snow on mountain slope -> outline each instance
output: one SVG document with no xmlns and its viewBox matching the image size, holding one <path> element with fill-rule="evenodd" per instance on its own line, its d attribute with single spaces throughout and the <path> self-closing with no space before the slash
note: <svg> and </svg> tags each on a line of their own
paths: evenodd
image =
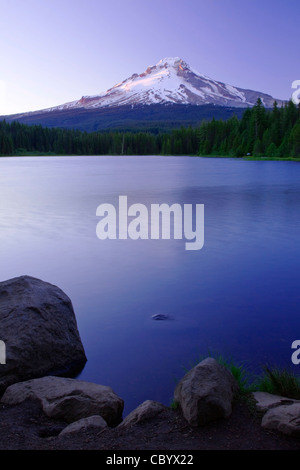
<svg viewBox="0 0 300 470">
<path fill-rule="evenodd" d="M 84 96 L 79 100 L 51 108 L 42 111 L 65 110 L 75 108 L 94 109 L 106 107 L 115 107 L 125 105 L 139 105 L 166 104 L 170 103 L 195 105 L 214 104 L 219 106 L 242 107 L 254 106 L 259 96 L 266 107 L 272 107 L 275 100 L 269 95 L 250 90 L 246 90 L 214 80 L 194 70 L 184 61 L 178 57 L 168 57 L 159 61 L 156 65 L 150 66 L 141 74 L 134 73 L 131 77 L 115 85 L 106 91 L 95 96 Z M 282 100 L 276 100 L 280 105 Z"/>
</svg>

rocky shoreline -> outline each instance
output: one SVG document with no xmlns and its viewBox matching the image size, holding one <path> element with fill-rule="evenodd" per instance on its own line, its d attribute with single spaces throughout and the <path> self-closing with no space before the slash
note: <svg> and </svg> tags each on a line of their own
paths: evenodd
<svg viewBox="0 0 300 470">
<path fill-rule="evenodd" d="M 154 401 L 147 400 L 134 410 L 117 425 L 109 426 L 102 416 L 100 411 L 89 407 L 87 396 L 76 395 L 74 387 L 71 397 L 59 398 L 52 403 L 30 392 L 25 397 L 14 398 L 11 390 L 0 404 L 0 450 L 93 450 L 118 452 L 131 450 L 138 451 L 165 451 L 232 450 L 300 450 L 300 436 L 287 435 L 281 430 L 263 427 L 261 423 L 268 412 L 287 405 L 284 398 L 264 394 L 252 398 L 252 408 L 238 397 L 234 401 L 229 416 L 209 421 L 199 426 L 191 426 L 184 416 L 180 407 L 172 409 Z M 88 417 L 78 419 L 78 412 L 83 412 L 84 406 L 78 406 L 82 398 L 85 404 Z M 28 383 L 24 382 L 20 387 L 19 391 L 25 388 L 29 391 Z M 59 383 L 60 378 L 50 377 L 51 381 Z M 36 379 L 45 383 L 49 378 Z M 4 403 L 10 395 L 10 403 Z"/>
<path fill-rule="evenodd" d="M 239 437 L 249 423 L 248 435 L 237 441 L 234 436 L 228 443 L 224 435 L 219 437 L 219 448 L 252 448 L 250 435 L 260 436 L 263 448 L 300 448 L 300 401 L 258 392 L 251 395 L 254 413 L 249 413 L 249 406 L 241 401 L 238 384 L 231 373 L 214 359 L 208 357 L 191 369 L 179 382 L 174 391 L 175 410 L 151 400 L 145 401 L 123 419 L 124 402 L 110 387 L 66 377 L 74 365 L 85 364 L 86 358 L 77 328 L 76 319 L 70 299 L 57 287 L 26 275 L 0 283 L 0 315 L 2 340 L 7 344 L 5 363 L 0 365 L 0 448 L 97 449 L 126 448 L 153 449 L 209 448 L 217 443 L 210 441 L 209 434 L 219 435 L 220 430 L 227 429 L 227 439 L 236 428 L 231 422 L 239 423 Z M 56 375 L 54 370 L 62 372 Z M 173 441 L 168 440 L 173 435 Z"/>
</svg>

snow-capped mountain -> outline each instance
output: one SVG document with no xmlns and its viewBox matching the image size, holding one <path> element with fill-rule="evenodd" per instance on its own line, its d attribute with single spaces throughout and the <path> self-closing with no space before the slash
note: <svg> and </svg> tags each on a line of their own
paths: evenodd
<svg viewBox="0 0 300 470">
<path fill-rule="evenodd" d="M 17 121 L 29 125 L 41 125 L 47 127 L 58 127 L 91 131 L 110 129 L 126 130 L 131 129 L 170 129 L 182 126 L 197 125 L 204 120 L 215 119 L 227 119 L 234 115 L 241 117 L 245 108 L 254 106 L 260 96 L 265 108 L 272 108 L 275 99 L 264 93 L 243 89 L 214 80 L 200 73 L 193 69 L 179 57 L 162 59 L 156 65 L 150 66 L 142 73 L 133 75 L 104 92 L 94 96 L 83 96 L 81 99 L 54 107 L 36 111 L 4 116 L 7 122 Z M 276 99 L 280 107 L 285 102 Z"/>
<path fill-rule="evenodd" d="M 48 109 L 47 111 L 62 110 L 76 108 L 93 109 L 107 107 L 117 107 L 125 105 L 138 105 L 167 104 L 171 103 L 180 104 L 198 105 L 213 104 L 218 106 L 235 107 L 244 107 L 253 106 L 260 96 L 265 107 L 272 107 L 275 99 L 264 93 L 243 89 L 214 80 L 194 70 L 184 61 L 178 57 L 172 58 L 168 57 L 159 61 L 156 65 L 150 66 L 141 74 L 135 73 L 130 77 L 114 86 L 106 91 L 95 96 L 84 96 L 78 100 Z M 282 100 L 275 100 L 280 104 Z"/>
</svg>

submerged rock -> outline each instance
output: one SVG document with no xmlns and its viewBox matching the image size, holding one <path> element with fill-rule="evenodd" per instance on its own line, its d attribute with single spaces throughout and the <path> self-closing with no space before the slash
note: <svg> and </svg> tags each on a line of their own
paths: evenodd
<svg viewBox="0 0 300 470">
<path fill-rule="evenodd" d="M 6 347 L 6 364 L 0 364 L 0 394 L 10 385 L 16 382 L 51 374 L 68 376 L 72 376 L 80 371 L 87 360 L 78 330 L 74 310 L 70 299 L 62 290 L 51 284 L 29 276 L 21 276 L 0 283 L 0 340 L 4 342 Z"/>
<path fill-rule="evenodd" d="M 155 320 L 159 321 L 159 320 L 161 321 L 166 320 L 170 320 L 170 317 L 168 315 L 164 314 L 154 314 L 153 316 L 152 314 L 152 319 Z"/>
</svg>

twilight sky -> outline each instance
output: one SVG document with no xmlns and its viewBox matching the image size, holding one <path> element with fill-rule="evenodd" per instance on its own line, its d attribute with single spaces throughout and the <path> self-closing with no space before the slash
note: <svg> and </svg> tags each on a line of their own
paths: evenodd
<svg viewBox="0 0 300 470">
<path fill-rule="evenodd" d="M 179 56 L 196 70 L 217 80 L 233 85 L 268 93 L 278 99 L 290 99 L 292 92 L 291 85 L 294 80 L 300 80 L 300 70 L 298 53 L 300 38 L 299 30 L 300 0 L 112 0 L 0 0 L 0 32 L 1 50 L 0 73 L 0 115 L 17 113 L 42 109 L 78 99 L 83 95 L 94 95 L 106 90 L 136 72 L 140 73 L 164 57 Z"/>
</svg>

